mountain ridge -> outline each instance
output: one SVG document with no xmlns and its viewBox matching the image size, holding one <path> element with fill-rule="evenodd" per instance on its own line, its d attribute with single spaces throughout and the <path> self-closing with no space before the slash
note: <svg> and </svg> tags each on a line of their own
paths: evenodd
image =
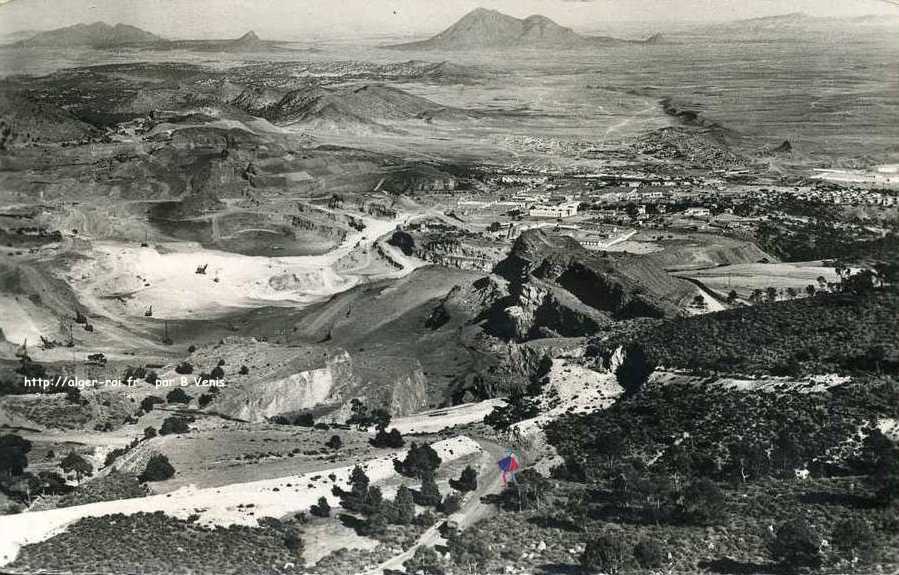
<svg viewBox="0 0 899 575">
<path fill-rule="evenodd" d="M 66 27 L 38 33 L 30 38 L 16 42 L 14 46 L 25 47 L 65 47 L 88 46 L 97 48 L 149 44 L 164 42 L 163 38 L 134 26 L 120 23 L 111 26 L 105 22 L 99 21 L 88 24 L 81 23 Z"/>
</svg>

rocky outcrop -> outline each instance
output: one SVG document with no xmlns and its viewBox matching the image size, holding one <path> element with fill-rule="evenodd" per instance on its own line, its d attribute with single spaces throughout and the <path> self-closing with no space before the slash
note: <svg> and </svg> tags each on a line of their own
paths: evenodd
<svg viewBox="0 0 899 575">
<path fill-rule="evenodd" d="M 507 296 L 497 299 L 487 313 L 486 332 L 504 339 L 518 341 L 549 337 L 575 337 L 591 335 L 613 321 L 641 317 L 671 317 L 681 313 L 677 303 L 692 291 L 690 285 L 669 275 L 651 261 L 630 255 L 602 255 L 586 251 L 570 238 L 551 237 L 541 232 L 528 232 L 519 238 L 508 257 L 496 265 L 495 272 L 508 281 Z"/>
<path fill-rule="evenodd" d="M 283 378 L 270 381 L 262 380 L 250 386 L 232 389 L 215 404 L 216 411 L 247 421 L 260 422 L 279 415 L 293 413 L 313 408 L 326 403 L 334 403 L 340 400 L 340 390 L 353 382 L 354 378 L 352 361 L 348 353 L 344 352 L 326 361 L 323 367 L 295 373 Z"/>
</svg>

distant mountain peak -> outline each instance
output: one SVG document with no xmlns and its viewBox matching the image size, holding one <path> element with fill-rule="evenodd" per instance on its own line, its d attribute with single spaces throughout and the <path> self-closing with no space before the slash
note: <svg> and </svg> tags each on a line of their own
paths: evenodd
<svg viewBox="0 0 899 575">
<path fill-rule="evenodd" d="M 531 48 L 565 49 L 627 42 L 622 40 L 583 36 L 543 15 L 536 14 L 520 19 L 495 10 L 480 7 L 469 12 L 444 31 L 427 40 L 389 47 L 398 49 L 445 50 Z"/>
<path fill-rule="evenodd" d="M 236 41 L 241 42 L 257 42 L 261 40 L 257 34 L 251 30 L 242 36 Z"/>
</svg>

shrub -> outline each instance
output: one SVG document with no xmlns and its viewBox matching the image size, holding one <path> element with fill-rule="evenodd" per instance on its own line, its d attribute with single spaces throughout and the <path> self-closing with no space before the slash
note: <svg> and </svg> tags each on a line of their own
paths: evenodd
<svg viewBox="0 0 899 575">
<path fill-rule="evenodd" d="M 476 470 L 475 470 L 469 465 L 462 471 L 458 480 L 454 479 L 450 479 L 449 483 L 451 488 L 464 493 L 477 490 L 478 484 L 478 475 Z"/>
<path fill-rule="evenodd" d="M 150 395 L 146 397 L 141 401 L 140 406 L 143 411 L 148 413 L 153 410 L 155 405 L 165 403 L 165 400 L 159 397 Z"/>
<path fill-rule="evenodd" d="M 314 516 L 324 518 L 330 517 L 331 509 L 327 499 L 324 497 L 320 497 L 317 504 L 310 507 L 310 513 Z"/>
<path fill-rule="evenodd" d="M 551 487 L 550 482 L 537 471 L 530 469 L 526 469 L 516 474 L 514 480 L 509 482 L 503 490 L 497 497 L 497 502 L 500 507 L 509 511 L 522 511 L 528 509 L 539 509 L 542 505 L 544 499 Z"/>
<path fill-rule="evenodd" d="M 875 534 L 870 524 L 865 519 L 857 517 L 849 517 L 836 525 L 831 540 L 833 547 L 842 552 L 845 559 L 852 560 L 857 557 L 866 557 L 874 547 L 875 541 Z"/>
<path fill-rule="evenodd" d="M 190 419 L 178 416 L 172 416 L 165 419 L 159 431 L 159 435 L 181 434 L 189 432 L 189 427 Z"/>
<path fill-rule="evenodd" d="M 156 429 L 151 426 L 149 426 L 144 429 L 144 438 L 147 439 L 151 439 L 157 436 L 157 432 Z"/>
<path fill-rule="evenodd" d="M 246 365 L 242 365 L 239 369 L 239 375 L 248 375 L 249 373 L 249 369 Z"/>
<path fill-rule="evenodd" d="M 653 540 L 643 539 L 634 548 L 633 552 L 634 558 L 640 567 L 644 569 L 653 569 L 662 567 L 667 557 L 665 551 L 659 543 Z"/>
<path fill-rule="evenodd" d="M 200 408 L 204 408 L 210 404 L 214 400 L 214 396 L 210 394 L 202 394 L 198 400 L 198 405 Z"/>
<path fill-rule="evenodd" d="M 292 528 L 287 528 L 285 531 L 284 540 L 284 544 L 287 549 L 296 555 L 301 556 L 304 550 L 303 541 L 296 529 Z"/>
<path fill-rule="evenodd" d="M 193 373 L 194 367 L 190 362 L 184 361 L 176 366 L 175 372 L 182 375 L 188 375 Z"/>
<path fill-rule="evenodd" d="M 148 461 L 147 465 L 144 471 L 139 477 L 140 482 L 154 482 L 167 480 L 175 475 L 175 470 L 165 455 L 161 454 L 154 454 Z"/>
<path fill-rule="evenodd" d="M 12 477 L 21 475 L 28 464 L 27 457 L 27 453 L 31 451 L 32 446 L 31 442 L 17 435 L 11 434 L 0 436 L 0 476 L 5 476 Z"/>
<path fill-rule="evenodd" d="M 315 425 L 314 416 L 310 413 L 301 413 L 297 414 L 287 414 L 275 416 L 270 419 L 270 422 L 281 425 L 290 425 L 302 427 L 314 427 Z"/>
<path fill-rule="evenodd" d="M 819 567 L 823 561 L 820 550 L 821 540 L 819 536 L 804 519 L 793 519 L 778 526 L 775 531 L 774 537 L 768 546 L 772 559 L 782 565 L 791 572 L 796 572 Z"/>
<path fill-rule="evenodd" d="M 726 503 L 724 495 L 720 488 L 713 482 L 706 478 L 702 478 L 688 486 L 684 493 L 680 509 L 682 517 L 686 520 L 701 525 L 715 524 L 721 521 L 726 509 Z"/>
<path fill-rule="evenodd" d="M 641 390 L 654 370 L 654 366 L 650 361 L 642 347 L 632 344 L 626 348 L 624 359 L 615 371 L 615 375 L 618 382 L 625 391 L 630 394 L 634 394 Z"/>
<path fill-rule="evenodd" d="M 216 366 L 211 370 L 210 374 L 210 378 L 220 380 L 224 379 L 225 373 L 221 366 Z"/>
<path fill-rule="evenodd" d="M 416 516 L 413 522 L 416 526 L 421 527 L 427 528 L 432 526 L 437 522 L 437 518 L 430 510 L 426 510 Z"/>
<path fill-rule="evenodd" d="M 182 389 L 179 387 L 172 390 L 166 395 L 166 399 L 169 404 L 186 404 L 190 403 L 191 397 Z"/>
<path fill-rule="evenodd" d="M 395 428 L 388 433 L 383 429 L 379 429 L 375 437 L 368 442 L 374 447 L 381 448 L 400 448 L 404 446 L 405 442 L 400 432 Z"/>
<path fill-rule="evenodd" d="M 438 553 L 431 547 L 425 546 L 419 546 L 414 553 L 413 557 L 404 562 L 403 565 L 407 573 L 419 573 L 423 575 L 442 575 L 446 572 L 442 564 L 442 559 Z"/>
<path fill-rule="evenodd" d="M 343 444 L 341 437 L 338 435 L 334 435 L 326 442 L 325 446 L 333 450 L 338 450 L 342 448 Z"/>
<path fill-rule="evenodd" d="M 606 533 L 587 543 L 585 549 L 580 558 L 580 563 L 583 569 L 590 573 L 603 573 L 614 575 L 620 572 L 625 567 L 629 553 L 626 545 L 619 534 Z"/>
<path fill-rule="evenodd" d="M 450 494 L 445 497 L 440 505 L 439 510 L 443 513 L 449 515 L 456 513 L 461 510 L 461 497 L 456 494 Z"/>
<path fill-rule="evenodd" d="M 136 367 L 128 366 L 125 371 L 123 375 L 122 380 L 126 382 L 129 381 L 129 377 L 133 381 L 143 379 L 147 376 L 147 370 L 143 367 L 140 366 Z"/>
</svg>

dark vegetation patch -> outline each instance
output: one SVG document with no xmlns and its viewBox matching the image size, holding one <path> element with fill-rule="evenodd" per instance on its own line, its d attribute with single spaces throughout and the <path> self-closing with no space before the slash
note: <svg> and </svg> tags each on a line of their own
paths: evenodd
<svg viewBox="0 0 899 575">
<path fill-rule="evenodd" d="M 265 518 L 261 527 L 236 526 L 208 528 L 191 521 L 177 519 L 158 512 L 129 515 L 116 514 L 102 517 L 81 519 L 62 533 L 42 542 L 24 547 L 11 567 L 14 571 L 31 572 L 47 569 L 70 573 L 129 573 L 138 568 L 143 574 L 199 573 L 244 574 L 249 573 L 274 574 L 303 572 L 302 545 L 297 527 L 292 523 Z"/>
<path fill-rule="evenodd" d="M 874 372 L 899 373 L 899 293 L 883 290 L 860 294 L 822 294 L 816 297 L 736 308 L 713 314 L 674 319 L 628 327 L 606 339 L 593 341 L 593 353 L 608 354 L 621 345 L 639 345 L 653 364 L 667 367 L 749 374 L 765 374 L 798 376 L 805 374 Z"/>
</svg>

